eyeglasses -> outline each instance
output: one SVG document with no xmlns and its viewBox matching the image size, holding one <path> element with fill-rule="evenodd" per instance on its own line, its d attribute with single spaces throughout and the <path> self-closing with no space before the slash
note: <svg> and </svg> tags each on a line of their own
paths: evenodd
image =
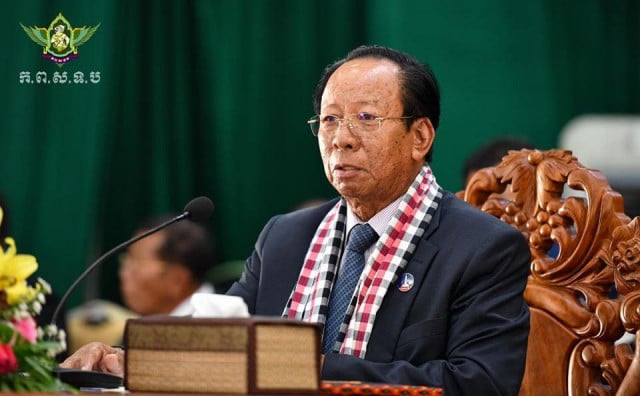
<svg viewBox="0 0 640 396">
<path fill-rule="evenodd" d="M 388 120 L 412 119 L 415 116 L 387 117 L 379 117 L 369 113 L 363 112 L 359 113 L 355 114 L 355 118 L 340 118 L 334 115 L 321 116 L 317 115 L 308 120 L 307 123 L 310 126 L 311 132 L 314 136 L 318 136 L 319 132 L 331 133 L 339 129 L 344 121 L 351 131 L 355 133 L 360 132 L 373 133 L 379 130 L 383 121 Z"/>
</svg>

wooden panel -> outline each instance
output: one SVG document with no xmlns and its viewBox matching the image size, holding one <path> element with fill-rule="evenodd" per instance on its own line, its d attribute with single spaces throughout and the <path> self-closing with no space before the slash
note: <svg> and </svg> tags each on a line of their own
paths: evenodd
<svg viewBox="0 0 640 396">
<path fill-rule="evenodd" d="M 525 298 L 532 311 L 527 364 L 520 395 L 623 395 L 640 394 L 640 355 L 637 336 L 635 350 L 628 344 L 614 345 L 625 332 L 637 335 L 640 325 L 640 218 L 631 219 L 625 214 L 622 196 L 612 189 L 600 171 L 586 168 L 567 150 L 552 150 L 544 151 L 524 149 L 520 151 L 510 151 L 497 166 L 479 170 L 470 178 L 465 190 L 458 193 L 458 197 L 520 230 L 528 242 L 532 258 L 530 274 L 525 292 Z"/>
</svg>

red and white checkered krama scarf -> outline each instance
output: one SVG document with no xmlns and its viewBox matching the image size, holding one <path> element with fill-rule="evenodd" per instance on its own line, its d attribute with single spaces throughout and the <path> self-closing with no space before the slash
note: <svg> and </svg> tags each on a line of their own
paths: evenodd
<svg viewBox="0 0 640 396">
<path fill-rule="evenodd" d="M 364 358 L 372 328 L 379 308 L 387 291 L 401 273 L 412 256 L 419 241 L 426 229 L 442 197 L 442 190 L 436 181 L 429 166 L 425 165 L 406 193 L 386 230 L 379 238 L 371 255 L 368 260 L 346 314 L 338 336 L 338 341 L 343 340 L 339 352 Z M 325 323 L 331 289 L 345 235 L 346 213 L 346 203 L 342 198 L 327 214 L 319 226 L 311 243 L 296 285 L 282 316 L 316 323 Z"/>
</svg>

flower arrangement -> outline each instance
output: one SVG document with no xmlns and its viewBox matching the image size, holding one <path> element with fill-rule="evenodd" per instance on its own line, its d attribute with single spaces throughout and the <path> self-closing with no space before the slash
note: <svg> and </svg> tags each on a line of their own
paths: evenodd
<svg viewBox="0 0 640 396">
<path fill-rule="evenodd" d="M 74 390 L 53 375 L 52 370 L 56 365 L 55 356 L 66 349 L 66 335 L 54 325 L 39 328 L 33 318 L 39 314 L 45 301 L 45 295 L 51 293 L 51 289 L 47 282 L 41 279 L 32 287 L 27 282 L 27 278 L 35 272 L 38 266 L 35 257 L 30 255 L 18 254 L 13 238 L 5 238 L 6 251 L 0 243 L 0 391 L 49 392 Z M 3 213 L 0 207 L 0 226 L 2 222 Z"/>
</svg>

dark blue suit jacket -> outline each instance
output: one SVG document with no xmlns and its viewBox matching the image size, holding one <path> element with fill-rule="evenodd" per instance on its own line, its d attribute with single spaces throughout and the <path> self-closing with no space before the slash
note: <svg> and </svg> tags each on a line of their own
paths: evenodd
<svg viewBox="0 0 640 396">
<path fill-rule="evenodd" d="M 415 284 L 408 292 L 402 292 L 395 286 L 389 290 L 378 312 L 369 341 L 365 359 L 339 354 L 326 354 L 322 371 L 322 379 L 347 380 L 436 386 L 444 389 L 445 395 L 517 395 L 524 371 L 529 327 L 529 311 L 523 296 L 529 269 L 530 253 L 523 235 L 514 228 L 466 204 L 446 191 L 441 203 L 405 271 L 414 275 Z M 327 204 L 275 217 L 270 220 L 261 233 L 240 280 L 227 293 L 243 297 L 252 314 L 280 316 L 295 285 L 309 245 L 320 222 L 336 201 Z"/>
</svg>

